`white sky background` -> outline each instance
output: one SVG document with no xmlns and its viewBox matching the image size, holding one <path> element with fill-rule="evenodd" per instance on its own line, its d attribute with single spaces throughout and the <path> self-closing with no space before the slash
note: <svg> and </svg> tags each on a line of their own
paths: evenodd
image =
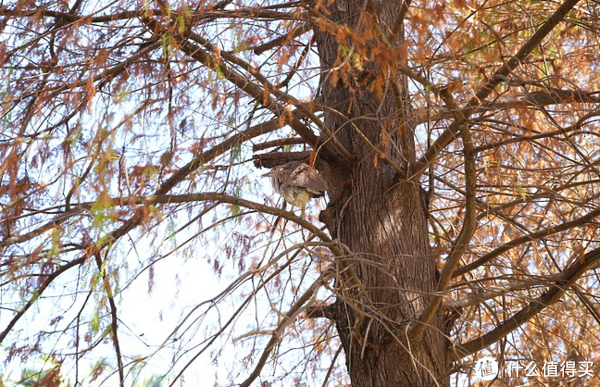
<svg viewBox="0 0 600 387">
<path fill-rule="evenodd" d="M 130 356 L 137 354 L 144 356 L 151 354 L 166 340 L 168 335 L 177 325 L 184 313 L 200 302 L 214 297 L 223 286 L 229 276 L 225 275 L 219 279 L 214 275 L 213 270 L 203 258 L 179 259 L 172 257 L 154 264 L 156 273 L 153 293 L 148 293 L 148 272 L 144 273 L 136 280 L 117 298 L 119 315 L 121 319 L 119 337 L 124 355 Z M 72 319 L 75 311 L 79 311 L 84 298 L 80 294 L 75 304 L 67 300 L 52 301 L 53 297 L 62 296 L 60 288 L 42 296 L 42 300 L 29 311 L 16 328 L 21 331 L 19 337 L 31 337 L 40 331 L 48 329 L 48 316 L 54 316 L 62 311 L 66 320 Z M 145 371 L 146 375 L 166 373 L 172 363 L 171 352 L 162 350 L 151 358 Z M 210 361 L 201 357 L 190 370 L 188 378 L 201 377 L 204 382 L 210 381 L 216 370 L 210 366 Z M 92 352 L 95 357 L 82 362 L 80 366 L 80 378 L 89 372 L 94 361 L 103 354 L 114 359 L 113 341 L 109 340 L 105 344 L 101 344 L 102 350 Z M 23 367 L 41 365 L 41 360 L 30 359 L 27 363 L 12 362 L 12 369 L 3 370 L 6 378 L 14 381 L 18 380 Z M 65 367 L 63 371 L 70 379 L 74 379 L 74 365 Z M 5 327 L 9 319 L 8 313 L 1 313 L 0 318 L 0 325 Z M 8 301 L 4 295 L 1 304 L 8 305 L 17 300 Z M 62 339 L 57 345 L 69 345 L 70 340 Z M 114 385 L 119 382 L 114 378 L 105 385 Z M 0 351 L 0 356 L 7 356 L 5 351 Z M 167 346 L 176 348 L 176 343 Z M 211 325 L 210 318 L 206 323 Z M 0 362 L 5 360 L 0 357 Z M 206 385 L 212 385 L 214 381 Z"/>
</svg>

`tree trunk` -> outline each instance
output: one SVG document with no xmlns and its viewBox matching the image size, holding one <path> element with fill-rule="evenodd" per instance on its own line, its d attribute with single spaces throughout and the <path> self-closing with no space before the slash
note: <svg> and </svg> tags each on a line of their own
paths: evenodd
<svg viewBox="0 0 600 387">
<path fill-rule="evenodd" d="M 441 313 L 432 320 L 421 340 L 412 341 L 406 335 L 429 301 L 439 275 L 428 242 L 427 219 L 419 185 L 409 181 L 411 163 L 415 161 L 414 128 L 406 118 L 410 116 L 406 79 L 380 60 L 382 35 L 388 35 L 399 13 L 401 2 L 377 0 L 373 3 L 354 0 L 337 0 L 330 8 L 328 18 L 335 23 L 319 27 L 316 34 L 322 69 L 321 91 L 325 110 L 324 123 L 355 158 L 351 163 L 340 165 L 329 164 L 323 172 L 330 186 L 330 203 L 322 217 L 333 237 L 349 247 L 349 255 L 339 261 L 340 275 L 337 282 L 338 298 L 336 324 L 346 355 L 348 370 L 353 387 L 372 387 L 449 385 L 446 349 Z M 402 41 L 401 32 L 388 52 L 392 54 Z M 385 158 L 397 165 L 393 167 Z"/>
</svg>

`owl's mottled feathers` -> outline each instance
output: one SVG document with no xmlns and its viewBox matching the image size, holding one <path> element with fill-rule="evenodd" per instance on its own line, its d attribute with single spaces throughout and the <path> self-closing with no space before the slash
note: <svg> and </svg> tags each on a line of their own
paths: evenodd
<svg viewBox="0 0 600 387">
<path fill-rule="evenodd" d="M 265 176 L 271 176 L 271 181 L 275 191 L 281 195 L 291 205 L 303 207 L 311 198 L 323 196 L 325 191 L 328 189 L 326 181 L 321 176 L 316 169 L 301 161 L 293 161 L 276 167 Z"/>
</svg>

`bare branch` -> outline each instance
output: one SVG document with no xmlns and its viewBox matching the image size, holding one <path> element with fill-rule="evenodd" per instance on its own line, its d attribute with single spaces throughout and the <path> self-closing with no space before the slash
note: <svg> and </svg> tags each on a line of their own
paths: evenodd
<svg viewBox="0 0 600 387">
<path fill-rule="evenodd" d="M 587 270 L 593 265 L 600 260 L 600 248 L 589 252 L 576 261 L 562 272 L 562 278 L 552 284 L 549 290 L 544 293 L 525 307 L 491 331 L 480 337 L 455 346 L 456 351 L 454 355 L 455 360 L 477 352 L 500 340 L 529 320 L 534 316 L 547 307 L 558 301 L 568 289 Z"/>
<path fill-rule="evenodd" d="M 304 23 L 298 27 L 294 28 L 290 33 L 277 38 L 269 42 L 265 43 L 253 48 L 248 48 L 254 51 L 255 54 L 260 55 L 266 51 L 279 46 L 300 36 L 311 30 L 310 24 Z"/>
<path fill-rule="evenodd" d="M 263 106 L 286 121 L 302 137 L 315 149 L 322 149 L 325 158 L 332 156 L 325 145 L 310 129 L 294 116 L 290 115 L 290 110 L 278 103 L 270 96 L 273 94 L 285 102 L 294 106 L 305 113 L 323 132 L 327 139 L 348 162 L 353 157 L 336 139 L 331 131 L 325 127 L 321 121 L 311 112 L 309 107 L 287 94 L 277 89 L 251 65 L 228 53 L 222 51 L 200 36 L 189 30 L 182 35 L 172 35 L 180 42 L 182 51 L 202 63 L 209 68 L 217 71 L 236 86 L 247 93 Z M 239 66 L 249 72 L 263 84 L 264 88 L 252 82 L 241 74 L 223 63 L 221 59 L 206 52 L 192 43 L 187 38 L 198 42 L 210 51 Z M 159 31 L 163 28 L 154 20 L 143 18 L 151 31 Z"/>
<path fill-rule="evenodd" d="M 315 294 L 323 284 L 333 274 L 333 270 L 324 274 L 312 284 L 309 287 L 298 299 L 285 315 L 277 327 L 273 332 L 270 340 L 265 347 L 259 360 L 253 371 L 244 382 L 240 383 L 240 387 L 249 387 L 260 374 L 261 371 L 269 357 L 273 348 L 280 340 L 287 326 L 293 323 L 300 315 L 314 300 L 313 298 Z"/>
<path fill-rule="evenodd" d="M 294 137 L 292 138 L 284 138 L 270 141 L 253 145 L 253 151 L 255 152 L 274 147 L 278 147 L 291 145 L 295 145 L 306 144 L 305 140 L 301 138 Z"/>
<path fill-rule="evenodd" d="M 337 307 L 335 304 L 331 304 L 327 305 L 312 306 L 308 308 L 307 307 L 306 318 L 326 318 L 332 320 L 336 319 Z"/>
<path fill-rule="evenodd" d="M 249 128 L 248 129 L 233 136 L 214 147 L 200 154 L 196 154 L 194 159 L 175 173 L 157 189 L 156 195 L 162 195 L 168 192 L 175 186 L 182 181 L 191 173 L 213 159 L 244 142 L 250 139 L 277 129 L 281 126 L 281 122 L 277 119 L 258 124 Z M 20 243 L 30 240 L 55 227 L 63 223 L 70 218 L 85 211 L 90 209 L 93 202 L 86 204 L 80 204 L 53 219 L 42 226 L 23 235 L 9 237 L 4 240 L 0 241 L 0 247 L 6 247 L 13 244 Z M 291 113 L 294 114 L 299 114 L 298 110 Z"/>
<path fill-rule="evenodd" d="M 99 272 L 101 274 L 103 282 L 103 287 L 109 301 L 110 312 L 111 316 L 111 335 L 116 356 L 117 357 L 118 371 L 120 387 L 124 387 L 124 369 L 123 362 L 118 335 L 118 314 L 117 309 L 108 275 L 105 269 L 104 263 L 98 251 L 94 255 L 96 264 Z"/>
<path fill-rule="evenodd" d="M 271 152 L 263 154 L 258 154 L 253 156 L 254 162 L 255 167 L 260 168 L 272 168 L 276 166 L 284 164 L 291 161 L 301 161 L 308 162 L 311 154 L 308 150 L 303 152 Z"/>
<path fill-rule="evenodd" d="M 491 286 L 487 286 L 480 292 L 476 292 L 457 300 L 449 300 L 444 302 L 442 305 L 450 309 L 459 308 L 464 308 L 478 304 L 490 299 L 498 297 L 514 291 L 526 289 L 536 286 L 544 285 L 547 286 L 550 282 L 559 280 L 564 278 L 560 273 L 542 277 L 537 277 L 511 281 L 507 283 Z"/>
<path fill-rule="evenodd" d="M 485 101 L 479 106 L 472 108 L 465 104 L 458 107 L 465 114 L 470 111 L 472 115 L 476 113 L 494 112 L 511 109 L 520 109 L 553 105 L 565 105 L 587 103 L 598 103 L 600 91 L 586 91 L 562 89 L 553 89 L 549 91 L 539 91 L 527 93 L 520 93 L 504 95 L 492 101 Z M 435 106 L 427 109 L 420 109 L 415 112 L 412 120 L 417 124 L 438 121 L 444 119 L 448 119 L 453 117 L 453 112 L 446 107 Z M 408 67 L 400 66 L 399 71 L 425 86 L 435 94 L 439 96 L 439 91 L 441 87 L 431 82 Z M 478 152 L 482 150 L 479 146 L 476 150 Z"/>
<path fill-rule="evenodd" d="M 71 13 L 61 12 L 44 9 L 38 9 L 25 11 L 21 10 L 10 9 L 6 7 L 0 7 L 0 15 L 21 18 L 25 18 L 35 16 L 49 17 L 71 23 L 79 22 L 98 23 L 105 23 L 113 21 L 133 19 L 138 19 L 150 15 L 165 15 L 161 8 L 145 9 L 140 10 L 124 11 L 112 14 L 102 15 L 78 15 Z M 210 21 L 218 18 L 237 19 L 241 18 L 256 19 L 295 20 L 299 20 L 298 15 L 294 13 L 288 13 L 271 10 L 261 7 L 244 7 L 233 10 L 229 10 L 207 9 L 195 12 L 185 11 L 190 13 L 195 21 L 200 21 L 205 20 Z M 167 14 L 177 16 L 178 12 L 176 9 Z"/>
<path fill-rule="evenodd" d="M 86 257 L 81 257 L 61 266 L 50 275 L 46 276 L 45 280 L 41 286 L 33 291 L 33 295 L 21 309 L 17 313 L 8 324 L 6 328 L 0 333 L 0 343 L 2 343 L 16 324 L 24 315 L 27 311 L 44 292 L 55 279 L 70 269 L 82 264 L 86 261 Z"/>
<path fill-rule="evenodd" d="M 449 89 L 441 89 L 439 93 L 450 110 L 454 112 L 455 116 L 455 122 L 460 123 L 460 133 L 463 143 L 464 166 L 465 170 L 466 199 L 465 212 L 462 223 L 462 228 L 447 258 L 440 275 L 440 278 L 436 287 L 436 294 L 421 314 L 419 321 L 411 330 L 411 337 L 418 340 L 431 320 L 434 316 L 442 301 L 442 295 L 447 289 L 452 277 L 452 273 L 467 249 L 477 227 L 477 222 L 476 211 L 477 205 L 476 196 L 477 184 L 475 160 L 475 154 L 473 146 L 472 136 L 465 116 L 457 109 L 457 105 L 454 99 L 450 93 Z"/>
</svg>

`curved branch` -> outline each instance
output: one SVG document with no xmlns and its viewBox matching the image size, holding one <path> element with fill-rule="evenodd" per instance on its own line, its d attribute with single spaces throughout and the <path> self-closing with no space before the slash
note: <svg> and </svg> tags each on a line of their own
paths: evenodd
<svg viewBox="0 0 600 387">
<path fill-rule="evenodd" d="M 275 130 L 283 126 L 277 118 L 251 127 L 244 131 L 237 134 L 208 150 L 202 153 L 194 155 L 194 159 L 176 172 L 157 189 L 156 195 L 166 194 L 176 185 L 185 179 L 188 175 L 216 157 L 250 139 Z M 0 241 L 0 247 L 6 247 L 13 244 L 24 242 L 30 240 L 55 227 L 61 224 L 70 218 L 82 212 L 91 208 L 90 203 L 80 203 L 73 208 L 34 230 L 28 233 L 22 235 L 9 237 L 4 240 Z M 297 110 L 292 112 L 292 114 L 302 116 Z"/>
<path fill-rule="evenodd" d="M 104 292 L 105 290 L 109 303 L 111 318 L 111 323 L 112 339 L 116 357 L 117 357 L 119 383 L 120 387 L 124 387 L 124 369 L 122 355 L 120 347 L 120 342 L 118 336 L 118 316 L 117 307 L 114 298 L 113 293 L 106 270 L 104 268 L 104 263 L 99 253 L 94 254 L 96 264 L 99 272 L 102 277 Z"/>
<path fill-rule="evenodd" d="M 58 216 L 54 219 L 39 227 L 25 234 L 14 236 L 9 237 L 1 241 L 0 242 L 0 247 L 6 247 L 15 244 L 24 242 L 32 239 L 53 228 L 58 226 L 70 218 L 87 209 L 90 207 L 77 207 L 70 210 Z"/>
<path fill-rule="evenodd" d="M 577 90 L 567 90 L 545 87 L 543 91 L 537 91 L 526 93 L 522 93 L 502 96 L 493 101 L 486 101 L 479 106 L 482 111 L 486 111 L 490 108 L 496 109 L 555 105 L 555 104 L 578 103 L 596 103 L 600 102 L 600 98 L 597 97 L 598 92 Z"/>
<path fill-rule="evenodd" d="M 275 140 L 267 141 L 263 143 L 253 144 L 253 149 L 252 147 L 253 152 L 261 151 L 269 148 L 286 146 L 291 145 L 297 145 L 306 144 L 306 141 L 304 139 L 297 137 L 290 138 L 283 138 Z M 286 152 L 289 153 L 291 152 Z"/>
<path fill-rule="evenodd" d="M 559 280 L 565 276 L 558 274 L 548 276 L 523 279 L 508 282 L 508 283 L 491 286 L 486 286 L 485 289 L 480 292 L 473 292 L 460 299 L 447 301 L 442 304 L 449 309 L 464 308 L 478 304 L 490 299 L 498 297 L 513 291 L 527 289 L 536 286 L 548 286 L 549 282 Z"/>
<path fill-rule="evenodd" d="M 205 193 L 174 195 L 150 195 L 110 198 L 104 207 L 110 207 L 132 205 L 144 205 L 186 203 L 200 201 L 215 201 L 237 205 L 258 211 L 259 212 L 275 215 L 289 220 L 311 232 L 325 242 L 332 242 L 327 234 L 309 221 L 290 212 L 282 209 L 258 203 L 221 193 L 209 192 Z M 94 254 L 111 244 L 141 223 L 144 218 L 144 211 L 140 207 L 133 216 L 120 227 L 101 238 L 101 242 L 91 245 L 88 254 Z M 74 205 L 71 211 L 78 212 L 89 210 L 96 202 L 86 202 Z M 340 255 L 338 247 L 332 247 L 333 254 Z"/>
<path fill-rule="evenodd" d="M 420 316 L 419 321 L 413 328 L 410 335 L 413 339 L 421 336 L 438 309 L 442 301 L 442 295 L 447 289 L 452 277 L 452 273 L 467 249 L 472 238 L 477 228 L 477 219 L 476 214 L 477 202 L 476 198 L 477 182 L 475 160 L 475 155 L 471 132 L 465 116 L 460 110 L 455 110 L 457 105 L 448 88 L 439 90 L 440 95 L 443 99 L 448 107 L 454 112 L 456 122 L 460 123 L 459 128 L 463 146 L 466 191 L 465 195 L 466 207 L 461 230 L 448 256 L 441 272 L 439 280 L 435 290 L 435 294 Z"/>
<path fill-rule="evenodd" d="M 323 276 L 319 278 L 305 291 L 288 311 L 272 334 L 271 338 L 265 347 L 259 360 L 253 371 L 247 379 L 238 386 L 243 387 L 249 387 L 259 375 L 266 362 L 271 354 L 271 352 L 275 346 L 280 340 L 284 332 L 286 327 L 293 323 L 307 306 L 304 305 L 313 301 L 314 296 L 327 278 L 334 274 L 332 270 L 327 273 L 323 273 Z"/>
<path fill-rule="evenodd" d="M 287 34 L 279 37 L 268 42 L 261 44 L 258 46 L 248 48 L 248 50 L 253 50 L 256 55 L 260 55 L 266 51 L 281 45 L 294 39 L 310 31 L 311 27 L 309 23 L 303 23 L 303 24 L 295 28 Z"/>
<path fill-rule="evenodd" d="M 20 18 L 36 16 L 49 17 L 72 23 L 78 22 L 105 23 L 120 20 L 136 19 L 149 15 L 164 15 L 163 11 L 159 8 L 125 11 L 112 14 L 100 15 L 78 15 L 71 13 L 55 11 L 44 9 L 36 9 L 27 11 L 11 9 L 4 7 L 0 7 L 0 15 Z M 288 20 L 298 20 L 299 18 L 297 14 L 293 12 L 289 13 L 271 10 L 260 7 L 245 7 L 240 9 L 230 10 L 205 9 L 195 12 L 186 9 L 185 14 L 191 14 L 193 19 L 198 21 L 205 20 L 213 20 L 217 18 L 230 18 L 234 19 L 238 18 L 259 19 Z M 178 16 L 177 10 L 172 10 L 167 14 Z M 296 2 L 290 7 L 299 3 Z"/>
<path fill-rule="evenodd" d="M 100 74 L 83 80 L 58 87 L 51 92 L 46 98 L 50 100 L 65 91 L 66 91 L 81 87 L 85 87 L 101 80 L 105 80 L 115 76 L 121 73 L 138 60 L 158 48 L 160 48 L 163 43 L 154 37 L 128 58 L 105 70 Z M 35 96 L 37 92 L 29 92 L 28 94 L 20 95 L 12 100 L 14 104 L 18 103 L 22 100 Z"/>
<path fill-rule="evenodd" d="M 578 0 L 566 0 L 531 37 L 511 59 L 498 69 L 495 73 L 479 90 L 469 101 L 466 105 L 464 115 L 468 119 L 475 109 L 483 104 L 484 101 L 492 92 L 533 50 L 563 19 L 566 14 L 580 1 Z M 460 130 L 461 123 L 455 120 L 437 139 L 421 158 L 417 163 L 412 178 L 417 181 L 430 164 L 436 160 L 442 150 L 455 139 Z"/>
<path fill-rule="evenodd" d="M 520 237 L 508 242 L 485 255 L 475 261 L 456 269 L 452 275 L 453 278 L 462 275 L 483 265 L 489 262 L 493 259 L 507 251 L 522 244 L 543 238 L 554 234 L 589 222 L 600 215 L 600 208 L 597 208 L 586 215 L 565 223 L 556 226 L 552 226 L 524 236 Z"/>
<path fill-rule="evenodd" d="M 205 152 L 194 154 L 193 160 L 173 174 L 157 189 L 156 194 L 159 195 L 165 194 L 170 191 L 173 187 L 184 180 L 188 175 L 215 158 L 251 139 L 278 129 L 284 125 L 279 119 L 274 119 L 253 126 L 233 136 Z M 303 114 L 296 109 L 290 113 L 297 118 L 303 117 Z"/>
<path fill-rule="evenodd" d="M 278 261 L 279 257 L 288 256 L 288 261 L 277 268 L 266 278 L 260 281 L 257 287 L 250 292 L 240 306 L 232 313 L 230 317 L 221 327 L 217 332 L 215 332 L 202 348 L 195 354 L 191 358 L 173 379 L 169 387 L 174 386 L 177 381 L 183 374 L 186 369 L 215 342 L 236 319 L 239 315 L 264 287 L 270 281 L 275 278 L 292 263 L 302 249 L 298 250 L 290 256 L 288 255 L 297 247 L 295 246 L 281 253 L 278 257 L 268 263 L 267 266 Z M 215 297 L 210 300 L 205 301 L 194 307 L 184 318 L 166 339 L 162 342 L 161 347 L 165 345 L 171 338 L 183 325 L 187 319 L 191 317 L 195 310 L 208 303 L 215 303 L 225 295 L 233 288 L 238 286 L 242 281 L 258 272 L 263 272 L 264 267 L 246 273 L 231 283 L 228 287 Z"/>
<path fill-rule="evenodd" d="M 291 212 L 278 208 L 254 202 L 244 199 L 220 193 L 211 192 L 206 193 L 171 195 L 151 195 L 135 196 L 111 199 L 113 206 L 134 205 L 172 204 L 179 203 L 184 203 L 200 201 L 215 201 L 237 205 L 258 211 L 259 212 L 275 215 L 289 220 L 308 230 L 325 242 L 331 242 L 329 236 L 319 228 L 307 220 L 298 216 Z M 80 204 L 83 206 L 90 206 L 94 203 L 90 202 Z"/>
<path fill-rule="evenodd" d="M 600 98 L 594 96 L 599 94 L 599 91 L 576 90 L 550 89 L 550 91 L 539 91 L 528 93 L 520 93 L 503 96 L 493 101 L 486 101 L 480 106 L 473 108 L 465 105 L 458 108 L 464 113 L 470 111 L 471 114 L 497 111 L 501 110 L 531 107 L 540 107 L 552 105 L 558 105 L 588 103 L 596 103 L 600 102 Z M 434 122 L 443 119 L 448 119 L 453 117 L 453 111 L 446 107 L 434 106 L 428 109 L 420 109 L 416 111 L 413 120 L 417 125 L 427 122 Z M 440 88 L 408 67 L 400 66 L 399 71 L 420 83 L 437 95 Z M 478 147 L 477 152 L 482 151 Z"/>
<path fill-rule="evenodd" d="M 497 148 L 501 146 L 519 142 L 528 142 L 544 138 L 548 138 L 573 132 L 580 129 L 585 124 L 588 119 L 595 117 L 600 116 L 600 111 L 592 111 L 583 116 L 573 125 L 553 131 L 541 133 L 529 136 L 520 136 L 500 141 L 490 144 L 482 145 L 475 148 L 476 153 L 482 152 L 491 149 Z"/>
<path fill-rule="evenodd" d="M 500 340 L 526 322 L 538 313 L 547 307 L 558 301 L 570 286 L 588 269 L 597 262 L 600 261 L 600 249 L 595 249 L 584 255 L 581 259 L 577 260 L 569 267 L 562 272 L 561 279 L 554 282 L 548 290 L 535 300 L 530 303 L 518 312 L 491 331 L 478 338 L 469 341 L 463 344 L 459 344 L 455 346 L 454 360 L 456 360 L 477 352 Z"/>
<path fill-rule="evenodd" d="M 8 334 L 16 324 L 23 316 L 26 312 L 35 302 L 55 279 L 60 275 L 70 269 L 85 262 L 86 257 L 81 257 L 61 266 L 54 272 L 46 277 L 46 279 L 42 285 L 38 289 L 34 290 L 34 294 L 28 301 L 17 313 L 9 323 L 5 329 L 0 333 L 0 344 L 2 343 Z"/>
<path fill-rule="evenodd" d="M 182 51 L 189 56 L 222 75 L 235 86 L 246 93 L 264 107 L 282 119 L 315 149 L 320 148 L 324 156 L 331 159 L 335 157 L 324 141 L 318 138 L 312 130 L 291 114 L 290 109 L 286 106 L 281 105 L 273 96 L 300 110 L 316 124 L 327 139 L 344 159 L 350 161 L 353 157 L 336 138 L 332 132 L 315 116 L 308 105 L 299 101 L 290 95 L 279 90 L 266 79 L 256 68 L 236 57 L 230 53 L 224 52 L 199 35 L 187 29 L 181 34 L 171 34 L 178 42 Z M 254 76 L 258 81 L 262 83 L 263 87 L 251 81 L 246 77 L 224 63 L 223 58 L 239 66 Z M 153 19 L 143 18 L 145 23 L 151 31 L 157 32 L 163 29 L 159 23 Z M 196 41 L 209 51 L 215 54 L 210 54 L 190 41 Z"/>
<path fill-rule="evenodd" d="M 210 192 L 205 193 L 174 195 L 150 195 L 110 198 L 104 207 L 110 207 L 132 205 L 144 205 L 186 203 L 200 201 L 215 201 L 237 205 L 258 211 L 259 212 L 275 215 L 289 220 L 295 223 L 309 231 L 325 242 L 332 242 L 327 234 L 309 221 L 290 212 L 282 209 L 258 203 L 221 193 Z M 100 242 L 90 246 L 88 254 L 94 254 L 111 244 L 137 226 L 144 218 L 144 210 L 138 209 L 135 214 L 120 227 L 103 237 Z M 86 202 L 73 205 L 72 212 L 79 212 L 89 210 L 96 202 Z M 332 250 L 336 256 L 340 254 L 339 249 L 332 246 Z M 8 239 L 20 238 L 18 237 L 13 237 Z M 44 232 L 40 231 L 38 235 Z"/>
</svg>

